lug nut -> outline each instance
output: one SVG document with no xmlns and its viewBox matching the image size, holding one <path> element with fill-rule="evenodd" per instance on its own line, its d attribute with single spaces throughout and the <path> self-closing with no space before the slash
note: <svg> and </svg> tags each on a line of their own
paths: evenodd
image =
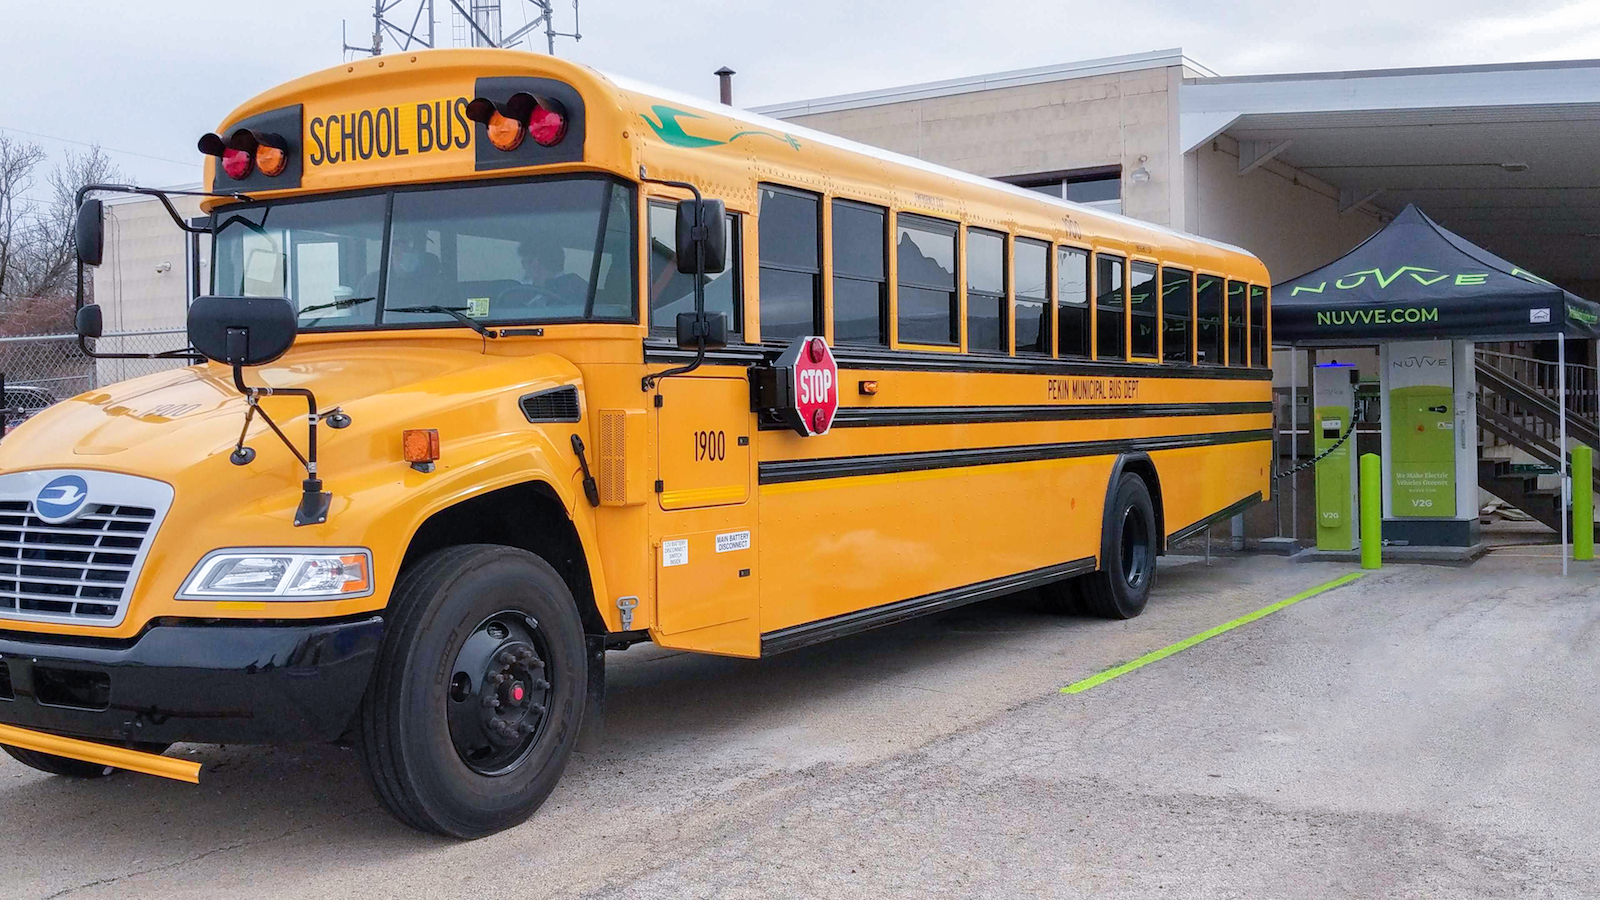
<svg viewBox="0 0 1600 900">
<path fill-rule="evenodd" d="M 509 650 L 505 650 L 498 654 L 496 658 L 498 662 L 504 665 L 508 665 L 514 662 L 516 658 L 515 654 Z"/>
</svg>

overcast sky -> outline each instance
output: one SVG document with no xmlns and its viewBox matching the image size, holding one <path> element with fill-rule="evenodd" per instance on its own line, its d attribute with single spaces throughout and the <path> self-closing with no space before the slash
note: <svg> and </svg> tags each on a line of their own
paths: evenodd
<svg viewBox="0 0 1600 900">
<path fill-rule="evenodd" d="M 582 42 L 558 39 L 557 54 L 610 71 L 715 99 L 714 69 L 726 64 L 737 70 L 735 103 L 747 106 L 1173 47 L 1224 75 L 1600 57 L 1600 3 L 1595 0 L 1353 0 L 1301 3 L 1278 0 L 1066 0 L 873 2 L 869 0 L 650 0 L 582 0 Z M 370 42 L 371 0 L 251 0 L 245 3 L 180 0 L 0 0 L 0 130 L 60 153 L 73 141 L 103 145 L 126 173 L 143 183 L 164 185 L 199 180 L 196 139 L 247 97 L 284 81 L 342 61 L 340 20 L 347 19 L 353 43 Z M 507 34 L 526 20 L 527 0 L 503 0 Z M 453 13 L 448 0 L 436 0 L 440 45 L 449 46 Z M 559 27 L 572 30 L 571 0 L 557 0 Z M 420 0 L 403 0 L 396 14 L 411 15 Z"/>
</svg>

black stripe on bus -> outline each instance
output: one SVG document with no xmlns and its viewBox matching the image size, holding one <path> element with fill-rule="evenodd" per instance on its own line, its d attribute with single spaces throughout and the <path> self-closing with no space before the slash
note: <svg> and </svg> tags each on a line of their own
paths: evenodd
<svg viewBox="0 0 1600 900">
<path fill-rule="evenodd" d="M 1259 491 L 1198 521 L 1173 532 L 1167 539 L 1169 545 L 1177 543 L 1199 534 L 1213 524 L 1228 519 L 1245 511 L 1263 500 L 1263 495 Z"/>
<path fill-rule="evenodd" d="M 866 427 L 938 424 L 962 424 L 1094 420 L 1136 418 L 1269 414 L 1274 410 L 1271 401 L 1240 402 L 1149 404 L 969 406 L 909 407 L 840 407 L 833 423 L 835 427 Z M 784 428 L 781 424 L 763 424 L 763 428 Z"/>
<path fill-rule="evenodd" d="M 1270 369 L 1162 363 L 1151 362 L 1147 364 L 945 353 L 842 346 L 832 348 L 839 368 L 844 370 L 921 371 L 1047 375 L 1060 376 L 1269 381 L 1273 377 Z M 706 351 L 705 364 L 747 366 L 773 362 L 786 347 L 775 345 L 746 344 Z M 644 344 L 645 363 L 650 364 L 681 364 L 695 359 L 695 351 L 679 349 L 674 343 L 648 338 Z"/>
<path fill-rule="evenodd" d="M 1136 451 L 1151 452 L 1174 449 L 1266 441 L 1274 439 L 1271 428 L 1241 431 L 968 449 L 959 449 L 763 462 L 759 464 L 759 484 L 775 484 L 837 478 L 1080 457 L 1104 456 Z"/>
<path fill-rule="evenodd" d="M 761 655 L 765 657 L 840 637 L 896 623 L 931 613 L 949 609 L 1091 572 L 1097 567 L 1093 556 L 936 592 L 767 633 L 761 636 Z"/>
</svg>

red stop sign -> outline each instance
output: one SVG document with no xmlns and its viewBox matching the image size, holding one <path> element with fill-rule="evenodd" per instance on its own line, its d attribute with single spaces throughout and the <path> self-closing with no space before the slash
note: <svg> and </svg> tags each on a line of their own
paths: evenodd
<svg viewBox="0 0 1600 900">
<path fill-rule="evenodd" d="M 833 355 L 824 338 L 817 336 L 808 336 L 795 341 L 776 362 L 786 382 L 788 400 L 782 412 L 787 423 L 803 436 L 825 435 L 830 429 L 839 405 L 838 368 Z"/>
</svg>

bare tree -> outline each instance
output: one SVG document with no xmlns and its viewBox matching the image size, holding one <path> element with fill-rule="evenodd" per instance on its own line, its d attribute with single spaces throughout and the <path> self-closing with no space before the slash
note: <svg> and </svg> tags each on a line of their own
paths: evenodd
<svg viewBox="0 0 1600 900">
<path fill-rule="evenodd" d="M 0 305 L 7 298 L 19 295 L 14 276 L 20 260 L 28 255 L 27 247 L 32 237 L 31 213 L 38 201 L 25 195 L 34 187 L 34 171 L 45 158 L 44 151 L 36 144 L 19 141 L 0 134 Z"/>
<path fill-rule="evenodd" d="M 98 146 L 82 153 L 71 152 L 41 180 L 36 173 L 47 156 L 38 145 L 0 136 L 0 332 L 13 334 L 60 330 L 70 326 L 73 289 L 75 278 L 73 227 L 77 191 L 86 184 L 119 180 L 120 173 Z"/>
</svg>

